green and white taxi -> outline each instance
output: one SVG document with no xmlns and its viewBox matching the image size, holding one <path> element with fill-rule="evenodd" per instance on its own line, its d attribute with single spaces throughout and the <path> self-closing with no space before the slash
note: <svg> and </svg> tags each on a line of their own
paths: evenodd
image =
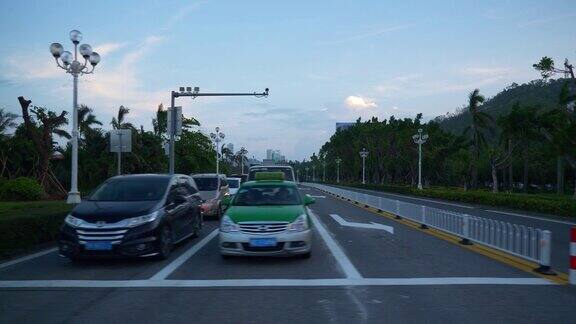
<svg viewBox="0 0 576 324">
<path fill-rule="evenodd" d="M 301 195 L 295 183 L 291 181 L 284 181 L 284 174 L 280 172 L 260 172 L 255 175 L 255 181 L 250 181 L 243 183 L 236 194 L 228 198 L 223 202 L 227 209 L 220 223 L 219 241 L 221 254 L 225 257 L 237 255 L 260 255 L 281 256 L 298 255 L 306 258 L 311 256 L 312 230 L 306 206 L 315 202 L 314 198 L 307 195 Z"/>
</svg>

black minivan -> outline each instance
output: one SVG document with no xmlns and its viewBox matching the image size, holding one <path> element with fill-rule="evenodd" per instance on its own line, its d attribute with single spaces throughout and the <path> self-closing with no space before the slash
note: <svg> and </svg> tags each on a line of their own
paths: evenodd
<svg viewBox="0 0 576 324">
<path fill-rule="evenodd" d="M 60 232 L 59 247 L 60 254 L 73 260 L 85 257 L 109 256 L 132 257 L 140 257 L 155 256 L 161 259 L 167 258 L 173 245 L 189 237 L 197 236 L 202 226 L 201 199 L 194 180 L 186 175 L 137 174 L 112 177 L 103 183 L 86 199 L 76 206 L 66 218 Z"/>
</svg>

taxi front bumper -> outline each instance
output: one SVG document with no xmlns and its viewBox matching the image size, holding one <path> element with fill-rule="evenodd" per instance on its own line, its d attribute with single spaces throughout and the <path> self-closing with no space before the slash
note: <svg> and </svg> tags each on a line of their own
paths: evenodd
<svg viewBox="0 0 576 324">
<path fill-rule="evenodd" d="M 264 235 L 250 234 L 239 232 L 219 232 L 219 242 L 220 250 L 222 255 L 266 256 L 283 256 L 307 254 L 311 251 L 312 237 L 312 232 L 309 228 L 308 230 L 297 232 L 291 232 L 287 231 L 271 235 Z M 267 247 L 255 247 L 250 245 L 251 239 L 261 239 L 264 238 L 272 238 L 276 239 L 276 245 Z"/>
</svg>

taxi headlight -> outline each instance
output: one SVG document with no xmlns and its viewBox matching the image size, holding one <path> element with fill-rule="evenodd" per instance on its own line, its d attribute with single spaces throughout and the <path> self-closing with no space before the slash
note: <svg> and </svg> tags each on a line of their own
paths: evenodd
<svg viewBox="0 0 576 324">
<path fill-rule="evenodd" d="M 71 215 L 67 215 L 65 219 L 65 223 L 72 227 L 77 227 L 81 226 L 84 222 L 84 221 Z"/>
<path fill-rule="evenodd" d="M 224 215 L 221 220 L 220 227 L 220 231 L 225 233 L 232 232 L 238 232 L 239 230 L 239 226 L 235 223 L 232 220 L 228 215 Z"/>
<path fill-rule="evenodd" d="M 156 211 L 155 212 L 145 215 L 127 219 L 126 222 L 126 226 L 129 227 L 133 227 L 141 225 L 146 223 L 155 221 L 157 218 L 160 212 Z"/>
<path fill-rule="evenodd" d="M 302 214 L 293 222 L 289 224 L 288 229 L 291 231 L 304 231 L 308 229 L 309 229 L 309 227 L 308 218 L 306 214 Z"/>
</svg>

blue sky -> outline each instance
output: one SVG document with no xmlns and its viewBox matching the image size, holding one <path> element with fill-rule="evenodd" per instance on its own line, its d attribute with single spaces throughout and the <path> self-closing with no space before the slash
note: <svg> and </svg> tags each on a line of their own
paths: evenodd
<svg viewBox="0 0 576 324">
<path fill-rule="evenodd" d="M 199 86 L 202 91 L 259 91 L 270 87 L 270 97 L 265 99 L 246 97 L 179 99 L 185 114 L 199 118 L 206 133 L 219 125 L 235 147 L 245 146 L 252 155 L 262 159 L 267 148 L 279 149 L 290 159 L 302 159 L 317 151 L 333 133 L 335 121 L 352 121 L 359 117 L 414 117 L 419 111 L 428 119 L 454 110 L 466 102 L 467 93 L 477 87 L 486 95 L 493 96 L 512 82 L 522 83 L 539 77 L 530 66 L 546 54 L 560 63 L 566 57 L 576 61 L 576 1 L 375 1 L 81 1 L 0 1 L 0 107 L 19 113 L 17 96 L 23 95 L 35 104 L 59 110 L 71 110 L 71 77 L 56 67 L 48 51 L 50 42 L 60 42 L 69 50 L 68 31 L 79 28 L 87 42 L 100 52 L 102 60 L 94 75 L 81 77 L 79 102 L 91 106 L 107 129 L 120 104 L 131 108 L 129 120 L 148 129 L 158 104 L 168 105 L 170 91 L 181 86 Z"/>
</svg>

